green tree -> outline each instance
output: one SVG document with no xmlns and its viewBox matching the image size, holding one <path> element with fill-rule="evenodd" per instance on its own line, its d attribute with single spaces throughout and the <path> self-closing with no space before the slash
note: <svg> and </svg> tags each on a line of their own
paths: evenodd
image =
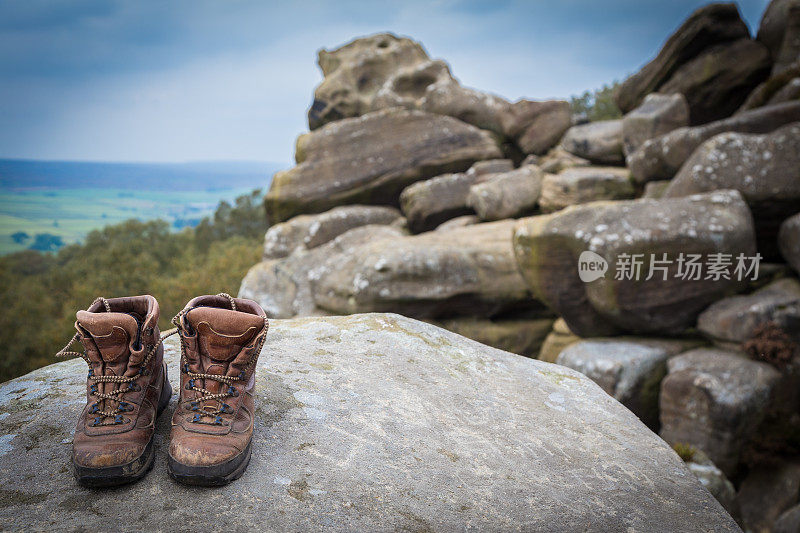
<svg viewBox="0 0 800 533">
<path fill-rule="evenodd" d="M 613 97 L 615 92 L 619 86 L 619 82 L 614 81 L 611 85 L 604 85 L 600 88 L 593 91 L 586 91 L 580 95 L 571 97 L 572 113 L 585 115 L 588 120 L 595 121 L 620 118 L 622 114 L 615 102 Z"/>
</svg>

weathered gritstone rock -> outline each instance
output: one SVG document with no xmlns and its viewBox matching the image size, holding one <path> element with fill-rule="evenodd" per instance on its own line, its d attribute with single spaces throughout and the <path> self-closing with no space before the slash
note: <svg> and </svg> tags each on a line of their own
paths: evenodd
<svg viewBox="0 0 800 533">
<path fill-rule="evenodd" d="M 796 461 L 776 464 L 763 464 L 753 467 L 742 482 L 737 498 L 737 502 L 740 508 L 743 526 L 748 531 L 774 531 L 773 527 L 781 514 L 797 502 L 800 495 L 800 465 Z"/>
<path fill-rule="evenodd" d="M 318 63 L 324 77 L 323 82 L 315 89 L 314 102 L 308 112 L 309 127 L 313 130 L 331 121 L 358 116 L 375 110 L 371 103 L 375 95 L 389 78 L 400 68 L 420 64 L 429 60 L 428 55 L 420 44 L 410 39 L 397 37 L 391 34 L 378 34 L 371 36 L 357 39 L 337 49 L 330 51 L 322 49 L 318 53 Z"/>
<path fill-rule="evenodd" d="M 800 504 L 797 504 L 783 513 L 774 524 L 772 533 L 795 533 L 800 530 Z"/>
<path fill-rule="evenodd" d="M 791 21 L 790 14 L 791 7 L 800 7 L 800 1 L 796 0 L 772 0 L 764 12 L 761 19 L 757 35 L 757 40 L 763 43 L 769 50 L 773 58 L 778 58 L 780 54 L 784 39 L 787 27 Z"/>
<path fill-rule="evenodd" d="M 714 341 L 724 345 L 738 345 L 752 338 L 757 327 L 770 322 L 774 323 L 786 332 L 800 340 L 800 282 L 794 279 L 789 278 L 776 281 L 749 295 L 729 297 L 714 303 L 698 317 L 698 329 Z"/>
<path fill-rule="evenodd" d="M 523 306 L 542 307 L 532 297 L 516 266 L 511 243 L 514 220 L 473 225 L 444 232 L 430 232 L 413 236 L 364 244 L 345 257 L 337 258 L 336 267 L 315 279 L 313 290 L 315 302 L 320 307 L 334 313 L 348 314 L 361 312 L 390 311 L 421 318 L 431 318 L 456 315 L 471 315 L 489 317 L 508 309 Z"/>
<path fill-rule="evenodd" d="M 480 219 L 486 221 L 492 221 L 518 217 L 530 214 L 537 204 L 541 191 L 543 174 L 539 168 L 533 165 L 527 165 L 509 172 L 484 176 L 476 183 L 470 187 L 467 199 L 467 205 L 476 212 Z"/>
<path fill-rule="evenodd" d="M 266 232 L 263 259 L 265 260 L 286 257 L 296 250 L 308 250 L 329 242 L 338 236 L 354 228 L 367 225 L 401 225 L 405 222 L 398 209 L 382 206 L 366 206 L 354 205 L 334 208 L 327 212 L 316 215 L 300 215 L 291 219 L 286 222 L 274 225 Z"/>
<path fill-rule="evenodd" d="M 537 359 L 551 363 L 555 363 L 558 357 L 563 350 L 569 346 L 581 340 L 581 338 L 571 332 L 563 318 L 559 318 L 554 322 L 552 330 L 546 337 L 538 354 Z"/>
<path fill-rule="evenodd" d="M 739 531 L 735 523 L 667 446 L 628 411 L 578 372 L 488 348 L 430 325 L 392 314 L 274 321 L 258 364 L 253 458 L 245 474 L 222 491 L 197 489 L 173 483 L 166 474 L 166 457 L 170 410 L 157 421 L 155 469 L 138 483 L 110 491 L 88 491 L 75 485 L 68 460 L 73 421 L 85 401 L 85 362 L 74 360 L 46 367 L 0 386 L 0 453 L 3 457 L 1 522 L 3 530 L 179 530 L 203 520 L 209 530 L 240 531 L 258 527 L 266 531 L 483 530 L 579 531 Z M 169 339 L 164 353 L 172 376 L 178 376 L 178 343 Z"/>
<path fill-rule="evenodd" d="M 777 257 L 777 235 L 781 221 L 800 211 L 800 180 L 797 173 L 800 168 L 800 122 L 781 127 L 770 134 L 754 135 L 735 133 L 721 134 L 707 141 L 693 153 L 665 191 L 664 197 L 678 197 L 721 189 L 734 189 L 740 191 L 751 209 L 755 222 L 759 249 L 769 260 Z"/>
<path fill-rule="evenodd" d="M 569 168 L 578 167 L 590 166 L 591 162 L 586 159 L 577 156 L 570 153 L 565 150 L 560 145 L 551 150 L 544 156 L 538 158 L 534 161 L 530 161 L 530 164 L 535 164 L 541 168 L 545 173 L 558 173 Z"/>
<path fill-rule="evenodd" d="M 623 117 L 623 150 L 626 155 L 631 154 L 642 145 L 645 141 L 667 133 L 680 127 L 685 127 L 689 125 L 689 108 L 685 98 L 682 94 L 673 94 L 667 95 L 654 93 L 646 96 L 642 104 Z"/>
<path fill-rule="evenodd" d="M 658 400 L 660 383 L 666 372 L 666 364 L 668 359 L 698 344 L 688 341 L 642 338 L 610 338 L 581 340 L 563 349 L 555 362 L 578 371 L 595 381 L 603 390 L 627 407 L 652 429 L 658 430 Z"/>
<path fill-rule="evenodd" d="M 692 461 L 687 463 L 687 467 L 697 478 L 701 483 L 728 512 L 733 516 L 737 516 L 739 511 L 734 485 L 728 479 L 723 472 L 710 462 L 706 464 Z"/>
<path fill-rule="evenodd" d="M 459 317 L 442 320 L 434 323 L 443 328 L 486 345 L 523 356 L 535 356 L 539 351 L 545 338 L 552 329 L 554 318 L 514 318 L 486 319 L 474 317 Z"/>
<path fill-rule="evenodd" d="M 670 180 L 657 180 L 646 183 L 642 194 L 642 198 L 655 199 L 659 199 L 663 197 L 666 190 L 670 184 Z"/>
<path fill-rule="evenodd" d="M 607 120 L 588 123 L 571 127 L 562 138 L 560 145 L 564 150 L 574 155 L 598 164 L 624 164 L 623 144 L 622 119 L 617 120 Z"/>
<path fill-rule="evenodd" d="M 706 50 L 699 55 L 678 68 L 669 80 L 659 88 L 660 93 L 682 93 L 686 98 L 689 106 L 691 124 L 702 124 L 729 116 L 743 104 L 749 93 L 768 77 L 771 65 L 769 51 L 760 42 L 746 38 L 730 43 L 720 44 Z"/>
<path fill-rule="evenodd" d="M 716 135 L 726 132 L 753 133 L 768 133 L 792 122 L 800 121 L 800 102 L 789 102 L 741 113 L 729 118 L 701 126 L 688 128 L 680 128 L 667 134 L 645 142 L 641 147 L 626 159 L 632 176 L 637 182 L 642 183 L 653 180 L 671 179 L 701 144 Z"/>
<path fill-rule="evenodd" d="M 615 96 L 618 107 L 626 114 L 641 103 L 645 96 L 656 91 L 669 80 L 677 69 L 707 49 L 715 45 L 749 37 L 749 30 L 741 18 L 735 3 L 726 4 L 710 4 L 696 10 L 668 39 L 656 57 L 635 74 L 629 77 L 620 87 Z"/>
<path fill-rule="evenodd" d="M 490 134 L 450 117 L 394 108 L 336 122 L 299 137 L 297 144 L 297 167 L 275 174 L 265 200 L 267 215 L 271 223 L 281 222 L 299 214 L 317 213 L 345 204 L 396 205 L 401 191 L 411 183 L 442 174 L 467 170 L 475 160 L 502 158 L 500 149 Z"/>
<path fill-rule="evenodd" d="M 248 298 L 258 302 L 270 318 L 283 318 L 327 314 L 316 306 L 312 293 L 312 280 L 331 268 L 335 269 L 343 258 L 352 255 L 359 245 L 386 239 L 398 238 L 406 234 L 402 229 L 390 226 L 371 225 L 359 227 L 346 232 L 328 243 L 309 250 L 298 249 L 292 254 L 283 258 L 266 260 L 253 266 L 244 277 L 238 293 L 239 297 Z"/>
<path fill-rule="evenodd" d="M 772 71 L 772 75 L 784 72 L 794 66 L 800 65 L 800 2 L 795 0 L 793 5 L 789 8 L 786 19 L 786 27 L 779 52 L 774 56 L 775 60 Z"/>
<path fill-rule="evenodd" d="M 472 209 L 466 205 L 470 188 L 477 179 L 476 173 L 447 174 L 416 183 L 404 189 L 400 196 L 401 209 L 408 219 L 409 227 L 414 234 L 432 230 L 444 222 L 453 218 L 473 213 Z"/>
<path fill-rule="evenodd" d="M 564 318 L 572 331 L 583 337 L 603 336 L 618 332 L 673 334 L 693 325 L 700 311 L 739 284 L 734 275 L 728 280 L 705 279 L 707 272 L 703 271 L 700 280 L 678 276 L 679 254 L 701 254 L 704 263 L 715 253 L 751 256 L 755 254 L 754 231 L 750 213 L 740 194 L 734 191 L 721 191 L 679 199 L 596 202 L 571 207 L 555 213 L 520 220 L 515 230 L 514 247 L 520 270 L 536 296 Z M 604 277 L 585 283 L 579 278 L 578 261 L 583 251 L 590 251 L 600 255 L 609 265 Z M 655 270 L 649 280 L 650 253 L 658 261 L 666 254 L 669 264 L 653 264 L 667 270 Z M 625 264 L 632 266 L 634 254 L 640 254 L 641 268 L 639 275 Z M 626 276 L 615 280 L 621 267 Z"/>
<path fill-rule="evenodd" d="M 628 170 L 624 168 L 614 167 L 576 167 L 565 170 L 558 174 L 545 174 L 542 183 L 539 205 L 542 212 L 547 213 L 560 210 L 568 206 L 601 200 L 618 200 L 634 198 L 635 192 Z"/>
<path fill-rule="evenodd" d="M 743 104 L 737 112 L 737 114 L 761 107 L 800 100 L 800 60 L 790 67 L 777 74 L 773 75 L 751 92 Z"/>
<path fill-rule="evenodd" d="M 662 380 L 660 397 L 661 437 L 671 444 L 687 444 L 703 451 L 728 476 L 735 472 L 743 449 L 750 441 L 767 412 L 773 390 L 780 378 L 779 372 L 765 363 L 750 360 L 733 352 L 701 348 L 677 356 L 668 361 L 668 375 Z"/>
<path fill-rule="evenodd" d="M 447 221 L 436 227 L 434 231 L 441 232 L 449 231 L 455 229 L 480 223 L 482 221 L 475 215 L 465 215 L 463 216 L 457 217 Z"/>
<path fill-rule="evenodd" d="M 780 227 L 778 241 L 780 252 L 783 257 L 792 267 L 798 273 L 800 273 L 800 213 L 785 220 Z"/>
<path fill-rule="evenodd" d="M 525 154 L 543 154 L 549 149 L 556 145 L 571 124 L 571 108 L 568 102 L 559 100 L 541 101 L 520 100 L 510 105 L 502 117 L 503 129 L 506 135 L 516 140 L 518 146 Z"/>
</svg>

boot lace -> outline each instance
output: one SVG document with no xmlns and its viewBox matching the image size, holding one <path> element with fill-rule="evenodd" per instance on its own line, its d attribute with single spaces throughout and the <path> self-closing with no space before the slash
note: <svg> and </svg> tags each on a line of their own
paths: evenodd
<svg viewBox="0 0 800 533">
<path fill-rule="evenodd" d="M 269 325 L 267 317 L 262 315 L 264 322 L 264 335 L 259 336 L 259 340 L 243 348 L 249 351 L 250 358 L 244 368 L 238 375 L 232 376 L 190 372 L 186 352 L 187 347 L 182 335 L 179 336 L 181 347 L 181 369 L 189 378 L 184 389 L 199 392 L 200 396 L 193 399 L 189 399 L 182 402 L 189 410 L 194 412 L 191 422 L 215 425 L 223 425 L 223 420 L 221 415 L 234 413 L 232 407 L 224 402 L 225 398 L 238 396 L 238 392 L 232 384 L 249 379 L 250 371 L 255 363 L 265 341 Z M 213 380 L 228 386 L 223 392 L 214 393 L 196 384 L 196 380 Z M 180 320 L 190 309 L 185 309 L 172 319 L 176 331 L 182 331 Z M 226 293 L 220 293 L 216 295 L 228 298 L 232 310 L 237 310 L 233 297 Z M 201 407 L 206 401 L 218 400 L 219 407 L 209 409 L 208 404 Z"/>
<path fill-rule="evenodd" d="M 174 328 L 161 334 L 159 341 L 152 346 L 141 363 L 138 373 L 133 376 L 95 375 L 92 364 L 85 352 L 77 352 L 68 350 L 72 344 L 84 338 L 80 332 L 76 333 L 71 339 L 60 351 L 56 353 L 56 357 L 80 357 L 85 360 L 89 367 L 88 378 L 91 382 L 89 390 L 91 395 L 95 400 L 87 413 L 96 415 L 90 426 L 101 426 L 123 424 L 125 421 L 122 413 L 132 411 L 134 406 L 124 400 L 123 395 L 128 392 L 138 391 L 140 389 L 134 383 L 139 377 L 147 372 L 146 368 L 161 343 L 167 338 L 178 332 Z M 119 383 L 118 388 L 108 393 L 99 392 L 98 383 Z M 102 400 L 110 401 L 111 405 L 115 405 L 114 409 L 100 409 L 99 405 Z M 102 302 L 107 312 L 111 312 L 110 305 L 104 297 L 98 297 L 92 305 L 98 301 Z M 127 383 L 128 387 L 121 387 Z"/>
</svg>

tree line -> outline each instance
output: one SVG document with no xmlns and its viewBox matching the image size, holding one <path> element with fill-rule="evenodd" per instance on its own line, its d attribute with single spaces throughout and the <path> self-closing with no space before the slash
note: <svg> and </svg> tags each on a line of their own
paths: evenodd
<svg viewBox="0 0 800 533">
<path fill-rule="evenodd" d="M 74 333 L 75 311 L 88 307 L 97 296 L 111 297 L 152 293 L 161 305 L 160 328 L 170 328 L 170 320 L 189 299 L 199 294 L 226 292 L 235 294 L 246 271 L 259 260 L 266 223 L 260 189 L 236 199 L 233 203 L 221 202 L 212 215 L 201 220 L 196 227 L 173 232 L 165 220 L 140 221 L 133 219 L 90 232 L 83 243 L 65 246 L 55 253 L 27 250 L 0 257 L 0 347 L 0 383 L 56 361 L 54 355 Z"/>
</svg>

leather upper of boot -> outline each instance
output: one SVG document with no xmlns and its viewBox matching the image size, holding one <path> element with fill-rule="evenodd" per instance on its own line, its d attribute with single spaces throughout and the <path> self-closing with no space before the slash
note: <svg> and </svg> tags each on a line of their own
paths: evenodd
<svg viewBox="0 0 800 533">
<path fill-rule="evenodd" d="M 255 366 L 267 327 L 264 311 L 253 301 L 242 299 L 234 299 L 236 310 L 231 309 L 231 303 L 226 297 L 204 296 L 190 301 L 181 317 L 180 332 L 184 345 L 181 373 L 181 400 L 174 414 L 170 452 L 175 459 L 184 464 L 191 465 L 219 464 L 237 455 L 245 449 L 252 435 L 253 421 L 253 395 Z M 225 380 L 196 377 L 192 375 L 226 376 Z M 203 399 L 206 395 L 225 394 L 223 398 Z"/>
<path fill-rule="evenodd" d="M 78 311 L 76 315 L 76 327 L 81 334 L 81 341 L 91 365 L 87 382 L 87 403 L 78 421 L 73 446 L 73 456 L 77 464 L 90 467 L 114 466 L 130 462 L 143 452 L 153 433 L 158 403 L 164 378 L 163 349 L 159 347 L 148 363 L 142 366 L 147 353 L 161 341 L 157 323 L 160 312 L 156 300 L 151 296 L 106 299 L 111 311 L 107 311 L 102 301 L 98 301 L 85 311 Z M 127 376 L 135 379 L 125 383 L 96 382 L 91 376 Z M 98 411 L 117 412 L 119 417 L 97 416 Z M 97 393 L 114 394 L 114 399 L 98 398 Z"/>
</svg>

